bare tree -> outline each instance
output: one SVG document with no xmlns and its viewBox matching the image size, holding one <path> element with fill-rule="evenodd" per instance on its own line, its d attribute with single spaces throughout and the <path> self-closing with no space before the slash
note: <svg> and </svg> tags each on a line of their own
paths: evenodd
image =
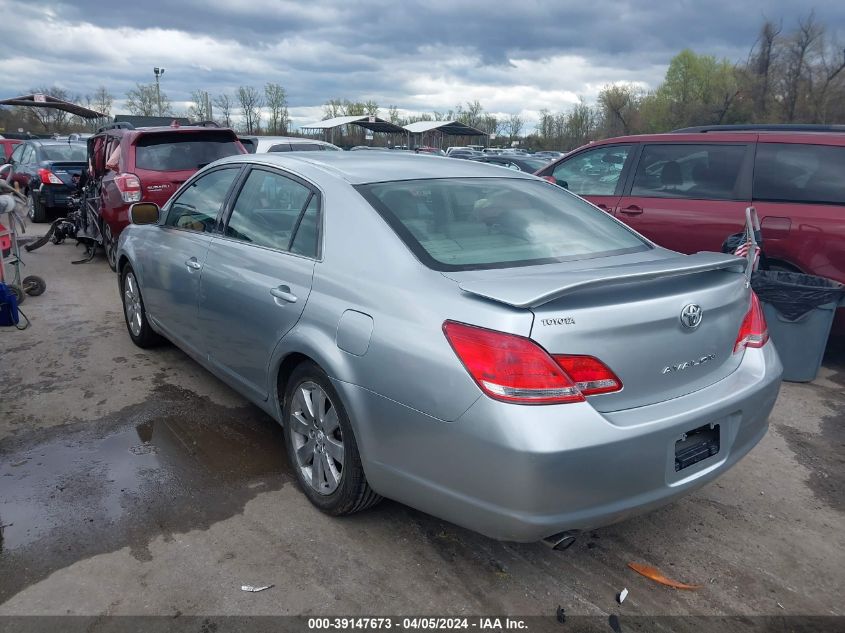
<svg viewBox="0 0 845 633">
<path fill-rule="evenodd" d="M 251 86 L 240 86 L 237 92 L 237 99 L 240 106 L 245 131 L 249 134 L 258 133 L 260 129 L 261 109 L 263 105 L 262 98 L 256 89 Z"/>
<path fill-rule="evenodd" d="M 390 122 L 397 125 L 401 124 L 402 118 L 396 105 L 391 105 L 388 110 L 388 118 Z"/>
<path fill-rule="evenodd" d="M 135 88 L 127 92 L 126 106 L 132 115 L 147 116 L 153 116 L 157 115 L 159 110 L 158 105 L 159 95 L 155 84 L 144 84 L 138 83 Z M 165 92 L 160 91 L 161 111 L 163 115 L 168 115 L 172 114 L 172 108 L 169 100 Z"/>
<path fill-rule="evenodd" d="M 523 119 L 517 114 L 512 114 L 502 123 L 502 131 L 508 135 L 510 142 L 512 142 L 521 135 L 524 124 Z"/>
<path fill-rule="evenodd" d="M 31 125 L 40 125 L 45 132 L 59 132 L 63 131 L 70 117 L 70 113 L 53 108 L 44 108 L 26 107 L 27 118 Z M 44 86 L 30 89 L 33 94 L 43 94 L 67 101 L 71 101 L 73 99 L 67 91 L 57 86 Z"/>
<path fill-rule="evenodd" d="M 194 90 L 191 94 L 192 105 L 189 106 L 186 113 L 188 118 L 193 121 L 207 121 L 212 119 L 211 102 L 208 92 L 201 90 Z"/>
<path fill-rule="evenodd" d="M 234 106 L 230 95 L 223 93 L 213 99 L 213 104 L 219 113 L 219 119 L 221 123 L 227 127 L 232 127 L 232 111 Z"/>
<path fill-rule="evenodd" d="M 600 92 L 598 98 L 598 104 L 602 113 L 604 132 L 610 135 L 621 134 L 630 134 L 642 94 L 636 86 L 624 84 L 606 85 Z"/>
<path fill-rule="evenodd" d="M 94 110 L 103 114 L 107 118 L 111 115 L 111 111 L 114 101 L 114 97 L 103 84 L 93 93 L 91 103 Z"/>
<path fill-rule="evenodd" d="M 285 90 L 280 84 L 274 83 L 267 83 L 265 86 L 265 96 L 266 104 L 269 109 L 270 118 L 268 124 L 268 129 L 274 134 L 287 133 L 289 122 L 289 118 L 287 102 L 287 95 Z"/>
<path fill-rule="evenodd" d="M 378 104 L 374 100 L 369 100 L 363 103 L 365 113 L 370 116 L 378 117 L 380 108 Z"/>
<path fill-rule="evenodd" d="M 777 62 L 776 57 L 776 44 L 782 29 L 782 25 L 776 24 L 768 20 L 763 24 L 756 46 L 756 54 L 753 49 L 748 65 L 749 70 L 752 77 L 753 103 L 755 118 L 764 117 L 769 107 L 772 69 Z"/>
<path fill-rule="evenodd" d="M 800 20 L 797 32 L 793 36 L 787 47 L 785 58 L 785 70 L 783 81 L 784 114 L 786 122 L 794 122 L 801 97 L 812 91 L 812 75 L 808 72 L 807 63 L 808 59 L 823 33 L 822 27 L 816 23 L 814 14 L 812 11 L 807 17 Z"/>
</svg>

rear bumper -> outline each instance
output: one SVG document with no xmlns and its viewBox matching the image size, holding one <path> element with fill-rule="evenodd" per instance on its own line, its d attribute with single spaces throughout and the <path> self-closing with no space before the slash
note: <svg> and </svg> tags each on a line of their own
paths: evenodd
<svg viewBox="0 0 845 633">
<path fill-rule="evenodd" d="M 761 349 L 748 349 L 739 368 L 725 380 L 693 393 L 666 402 L 613 413 L 599 414 L 589 403 L 533 407 L 505 404 L 481 396 L 457 421 L 449 424 L 347 383 L 335 382 L 354 419 L 366 475 L 373 488 L 380 494 L 502 541 L 534 541 L 567 530 L 587 529 L 613 523 L 668 503 L 718 477 L 752 449 L 764 435 L 779 390 L 782 367 L 772 343 Z M 709 423 L 720 424 L 721 444 L 719 452 L 677 473 L 674 469 L 675 442 L 686 432 Z"/>
<path fill-rule="evenodd" d="M 51 209 L 59 209 L 63 210 L 69 208 L 70 197 L 74 190 L 74 187 L 66 185 L 49 185 L 43 184 L 38 191 L 39 200 L 42 206 Z"/>
</svg>

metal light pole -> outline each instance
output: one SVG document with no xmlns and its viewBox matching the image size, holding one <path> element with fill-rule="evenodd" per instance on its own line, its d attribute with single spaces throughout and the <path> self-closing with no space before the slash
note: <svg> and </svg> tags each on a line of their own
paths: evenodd
<svg viewBox="0 0 845 633">
<path fill-rule="evenodd" d="M 161 94 L 160 91 L 160 76 L 164 74 L 166 68 L 160 67 L 154 67 L 154 72 L 156 80 L 157 101 L 158 111 L 158 116 L 161 117 L 162 115 Z"/>
</svg>

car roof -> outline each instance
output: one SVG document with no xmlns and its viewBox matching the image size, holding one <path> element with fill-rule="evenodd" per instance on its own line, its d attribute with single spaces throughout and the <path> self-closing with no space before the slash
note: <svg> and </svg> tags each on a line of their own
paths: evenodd
<svg viewBox="0 0 845 633">
<path fill-rule="evenodd" d="M 322 176 L 329 175 L 343 180 L 353 185 L 378 182 L 440 178 L 494 177 L 533 178 L 531 175 L 516 171 L 508 172 L 492 166 L 470 161 L 457 161 L 441 156 L 385 152 L 286 152 L 280 153 L 236 155 L 217 160 L 213 165 L 245 163 L 273 166 L 288 170 L 310 179 L 318 179 Z"/>
<path fill-rule="evenodd" d="M 753 142 L 759 139 L 768 142 L 799 142 L 815 144 L 845 145 L 845 134 L 838 132 L 794 130 L 787 131 L 779 130 L 746 130 L 738 129 L 734 131 L 690 132 L 676 132 L 633 135 L 614 137 L 595 141 L 576 149 L 584 149 L 588 147 L 610 144 L 639 143 L 694 143 L 699 144 L 741 142 Z"/>
<path fill-rule="evenodd" d="M 84 140 L 55 139 L 31 139 L 26 142 L 34 143 L 41 146 L 52 145 L 86 145 Z"/>
</svg>

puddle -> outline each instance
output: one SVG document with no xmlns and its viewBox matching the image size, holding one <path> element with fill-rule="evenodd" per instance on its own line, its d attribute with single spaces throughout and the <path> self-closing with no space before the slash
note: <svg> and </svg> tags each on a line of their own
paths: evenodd
<svg viewBox="0 0 845 633">
<path fill-rule="evenodd" d="M 4 525 L 0 545 L 0 603 L 55 570 L 92 555 L 128 547 L 138 560 L 151 560 L 147 545 L 156 537 L 203 528 L 241 512 L 246 502 L 263 491 L 278 489 L 290 479 L 281 428 L 255 406 L 222 407 L 183 389 L 165 385 L 156 388 L 152 399 L 97 421 L 57 428 L 0 442 L 0 525 Z"/>
</svg>

